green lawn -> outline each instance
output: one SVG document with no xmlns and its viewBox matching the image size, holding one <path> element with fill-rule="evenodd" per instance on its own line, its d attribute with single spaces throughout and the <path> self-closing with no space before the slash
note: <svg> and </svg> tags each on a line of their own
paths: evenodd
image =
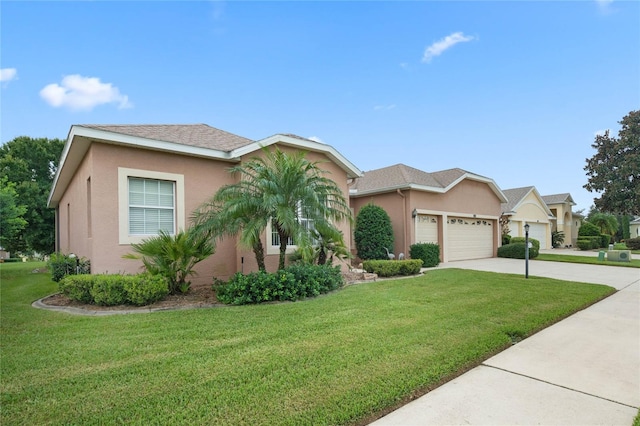
<svg viewBox="0 0 640 426">
<path fill-rule="evenodd" d="M 534 260 L 552 261 L 573 263 L 590 264 L 624 267 L 640 268 L 640 259 L 633 259 L 629 262 L 615 262 L 606 260 L 602 261 L 598 260 L 598 253 L 594 251 L 593 256 L 570 255 L 560 254 L 552 254 L 540 253 Z"/>
<path fill-rule="evenodd" d="M 516 341 L 615 292 L 611 287 L 565 282 L 551 279 L 451 269 L 433 270 L 420 277 L 353 285 L 328 295 L 302 302 L 97 317 L 86 317 L 31 308 L 30 302 L 56 291 L 47 274 L 30 272 L 43 264 L 0 264 L 1 300 L 1 423 L 5 425 L 82 424 L 158 424 L 289 425 L 362 424 L 467 370 Z"/>
</svg>

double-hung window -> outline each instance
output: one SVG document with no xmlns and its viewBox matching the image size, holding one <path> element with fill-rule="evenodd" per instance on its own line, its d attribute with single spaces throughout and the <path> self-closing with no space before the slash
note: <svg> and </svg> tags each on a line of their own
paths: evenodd
<svg viewBox="0 0 640 426">
<path fill-rule="evenodd" d="M 160 230 L 170 234 L 175 234 L 175 182 L 169 181 L 133 177 L 129 177 L 128 181 L 129 201 L 129 235 L 156 235 Z"/>
<path fill-rule="evenodd" d="M 123 245 L 142 242 L 146 238 L 157 235 L 161 230 L 173 235 L 179 230 L 185 228 L 185 177 L 181 174 L 118 167 L 118 205 L 119 243 Z"/>
<path fill-rule="evenodd" d="M 308 218 L 304 208 L 303 209 L 299 202 L 297 209 L 297 214 L 298 222 L 308 231 L 312 231 L 314 228 L 313 220 Z M 271 226 L 271 245 L 275 247 L 279 247 L 280 243 L 280 237 L 277 231 L 274 221 L 272 219 Z M 296 241 L 292 238 L 290 236 L 287 242 L 287 246 L 296 246 Z"/>
</svg>

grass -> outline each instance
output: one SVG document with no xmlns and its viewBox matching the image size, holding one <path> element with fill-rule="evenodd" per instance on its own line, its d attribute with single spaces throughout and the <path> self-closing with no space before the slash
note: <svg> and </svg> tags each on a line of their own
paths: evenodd
<svg viewBox="0 0 640 426">
<path fill-rule="evenodd" d="M 598 260 L 598 253 L 594 251 L 594 256 L 569 255 L 561 254 L 554 254 L 540 253 L 534 260 L 550 261 L 585 264 L 591 264 L 611 266 L 624 267 L 640 268 L 640 259 L 631 259 L 630 262 L 617 262 L 604 260 L 604 261 Z"/>
<path fill-rule="evenodd" d="M 453 269 L 431 270 L 423 276 L 355 285 L 324 296 L 302 302 L 99 317 L 79 316 L 31 308 L 31 302 L 56 290 L 48 274 L 30 272 L 42 264 L 0 264 L 1 302 L 1 424 L 208 424 L 235 425 L 364 424 L 456 376 L 517 341 L 615 292 L 606 286 L 566 282 L 544 278 Z"/>
</svg>

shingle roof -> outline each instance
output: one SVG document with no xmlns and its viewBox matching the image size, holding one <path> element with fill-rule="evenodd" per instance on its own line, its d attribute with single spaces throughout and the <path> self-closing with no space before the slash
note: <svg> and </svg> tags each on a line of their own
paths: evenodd
<svg viewBox="0 0 640 426">
<path fill-rule="evenodd" d="M 502 212 L 506 213 L 514 211 L 515 207 L 521 202 L 523 198 L 533 190 L 534 186 L 526 186 L 528 187 L 515 188 L 503 190 L 504 194 L 509 201 L 506 203 L 502 203 Z"/>
<path fill-rule="evenodd" d="M 548 195 L 542 196 L 543 201 L 548 205 L 551 204 L 557 204 L 567 202 L 573 203 L 575 204 L 570 194 L 568 193 L 560 193 L 562 194 L 558 194 Z"/>
<path fill-rule="evenodd" d="M 354 183 L 351 187 L 351 190 L 357 193 L 364 193 L 372 191 L 379 191 L 392 190 L 414 186 L 438 189 L 444 189 L 448 187 L 463 176 L 470 173 L 462 169 L 456 168 L 430 173 L 402 164 L 395 165 L 386 167 L 365 172 L 363 176 L 356 179 Z"/>
<path fill-rule="evenodd" d="M 148 139 L 170 142 L 179 144 L 228 152 L 240 147 L 248 145 L 255 141 L 203 124 L 157 125 L 150 124 L 144 125 L 93 125 L 79 125 L 79 127 L 84 127 Z"/>
</svg>

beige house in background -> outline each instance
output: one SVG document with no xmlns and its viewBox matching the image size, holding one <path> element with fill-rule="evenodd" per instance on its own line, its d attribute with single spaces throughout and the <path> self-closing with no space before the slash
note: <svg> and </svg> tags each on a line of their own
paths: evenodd
<svg viewBox="0 0 640 426">
<path fill-rule="evenodd" d="M 578 235 L 578 231 L 582 222 L 582 216 L 576 215 L 572 212 L 572 206 L 576 205 L 574 201 L 569 193 L 558 194 L 542 196 L 542 198 L 556 219 L 556 222 L 553 227 L 552 231 L 559 231 L 564 233 L 564 245 L 575 247 Z"/>
<path fill-rule="evenodd" d="M 431 173 L 426 172 L 401 164 L 391 166 L 366 172 L 349 186 L 350 201 L 355 217 L 363 206 L 372 203 L 383 208 L 390 217 L 393 229 L 395 243 L 393 250 L 397 257 L 402 252 L 408 259 L 409 247 L 413 244 L 422 242 L 440 244 L 441 262 L 480 258 L 495 257 L 500 243 L 499 219 L 501 212 L 501 204 L 508 201 L 494 180 L 457 168 Z"/>
<path fill-rule="evenodd" d="M 235 183 L 236 178 L 228 172 L 229 168 L 261 154 L 261 147 L 277 147 L 283 150 L 305 150 L 310 161 L 320 161 L 347 197 L 349 189 L 346 183 L 361 175 L 360 170 L 329 145 L 292 135 L 280 134 L 255 141 L 202 124 L 187 125 L 75 125 L 71 127 L 48 200 L 48 206 L 56 210 L 56 251 L 91 259 L 92 273 L 135 273 L 141 270 L 141 262 L 121 258 L 132 251 L 130 245 L 157 234 L 159 228 L 175 232 L 189 227 L 191 212 L 208 199 L 223 185 Z M 213 276 L 225 280 L 238 271 L 257 271 L 253 252 L 239 248 L 234 238 L 228 238 L 217 244 L 215 255 L 197 265 L 193 282 L 211 283 Z M 269 270 L 276 269 L 278 260 L 278 245 L 268 227 L 262 238 L 266 253 L 266 265 Z M 349 223 L 337 224 L 346 236 L 350 231 Z"/>
<path fill-rule="evenodd" d="M 551 234 L 553 229 L 553 224 L 555 217 L 535 187 L 529 186 L 519 188 L 507 189 L 503 191 L 508 200 L 507 202 L 502 204 L 502 214 L 508 218 L 509 235 L 513 237 L 525 237 L 525 232 L 524 225 L 529 223 L 529 237 L 540 241 L 540 249 L 547 249 L 552 248 Z"/>
<path fill-rule="evenodd" d="M 630 238 L 640 238 L 640 217 L 636 217 L 631 221 L 629 226 Z"/>
</svg>

